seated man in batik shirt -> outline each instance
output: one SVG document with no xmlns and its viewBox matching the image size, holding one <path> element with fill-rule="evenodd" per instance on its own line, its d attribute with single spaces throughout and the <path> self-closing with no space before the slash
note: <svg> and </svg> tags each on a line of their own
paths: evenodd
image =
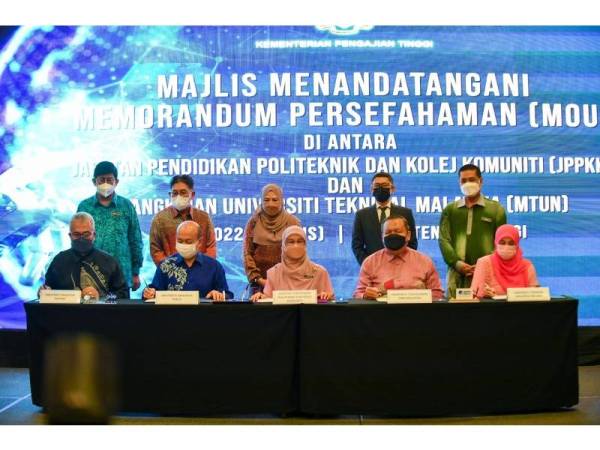
<svg viewBox="0 0 600 450">
<path fill-rule="evenodd" d="M 176 229 L 176 254 L 163 260 L 158 266 L 151 285 L 144 290 L 143 295 L 144 300 L 154 298 L 156 291 L 172 290 L 181 291 L 198 291 L 200 297 L 220 301 L 233 298 L 233 293 L 229 291 L 223 266 L 215 259 L 200 252 L 200 240 L 201 228 L 199 224 L 191 220 L 182 222 Z"/>
<path fill-rule="evenodd" d="M 45 278 L 45 282 L 41 289 L 54 289 L 71 290 L 80 289 L 82 298 L 91 299 L 98 299 L 113 296 L 117 298 L 129 298 L 129 288 L 118 262 L 114 257 L 94 247 L 95 233 L 95 225 L 93 217 L 85 212 L 78 212 L 71 218 L 70 226 L 71 249 L 60 252 L 54 258 L 48 268 Z"/>
</svg>

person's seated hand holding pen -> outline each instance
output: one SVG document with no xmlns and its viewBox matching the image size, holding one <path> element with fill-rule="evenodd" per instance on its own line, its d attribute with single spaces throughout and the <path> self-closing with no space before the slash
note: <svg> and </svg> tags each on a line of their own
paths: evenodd
<svg viewBox="0 0 600 450">
<path fill-rule="evenodd" d="M 385 283 L 375 286 L 367 287 L 363 296 L 364 299 L 376 299 L 387 295 L 387 289 L 394 289 L 394 280 L 389 278 Z"/>
<path fill-rule="evenodd" d="M 496 292 L 494 288 L 489 285 L 490 284 L 485 283 L 484 288 L 484 296 L 490 298 L 494 297 L 496 294 Z"/>
<path fill-rule="evenodd" d="M 383 296 L 387 294 L 387 290 L 385 286 L 383 285 L 379 285 L 381 286 L 375 286 L 367 287 L 364 292 L 363 297 L 363 299 L 371 299 L 373 300 Z"/>
<path fill-rule="evenodd" d="M 147 300 L 155 298 L 156 294 L 156 289 L 151 286 L 150 284 L 150 287 L 146 281 L 147 280 L 143 280 L 145 286 L 142 294 L 142 298 L 143 300 Z"/>
<path fill-rule="evenodd" d="M 155 298 L 156 294 L 156 289 L 155 289 L 151 287 L 145 287 L 142 296 L 144 300 L 151 299 Z"/>
</svg>

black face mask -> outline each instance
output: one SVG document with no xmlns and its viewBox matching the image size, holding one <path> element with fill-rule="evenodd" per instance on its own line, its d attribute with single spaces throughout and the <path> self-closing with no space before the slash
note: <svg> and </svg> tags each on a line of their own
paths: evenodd
<svg viewBox="0 0 600 450">
<path fill-rule="evenodd" d="M 398 234 L 391 234 L 384 237 L 384 244 L 387 249 L 394 250 L 398 250 L 404 247 L 406 243 L 406 239 L 405 236 Z"/>
<path fill-rule="evenodd" d="M 86 255 L 92 251 L 93 247 L 93 241 L 82 237 L 78 239 L 73 239 L 71 242 L 71 248 L 77 253 L 81 255 Z"/>
<path fill-rule="evenodd" d="M 377 187 L 379 188 L 374 189 L 373 191 L 373 195 L 378 202 L 383 203 L 387 201 L 390 198 L 391 194 L 391 190 L 388 188 Z"/>
</svg>

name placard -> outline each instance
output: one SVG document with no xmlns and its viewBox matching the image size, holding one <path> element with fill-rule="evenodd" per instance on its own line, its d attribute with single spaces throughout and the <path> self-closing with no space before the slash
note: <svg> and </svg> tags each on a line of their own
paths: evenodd
<svg viewBox="0 0 600 450">
<path fill-rule="evenodd" d="M 473 290 L 470 288 L 457 288 L 456 291 L 456 300 L 462 300 L 464 301 L 469 300 L 473 300 Z"/>
<path fill-rule="evenodd" d="M 550 301 L 550 292 L 548 287 L 531 287 L 529 288 L 507 288 L 507 301 Z"/>
<path fill-rule="evenodd" d="M 40 303 L 73 304 L 77 304 L 81 303 L 81 290 L 63 290 L 43 289 L 40 290 L 39 299 Z"/>
<path fill-rule="evenodd" d="M 383 299 L 389 303 L 432 303 L 432 291 L 428 289 L 401 289 L 397 290 L 387 290 L 387 299 Z"/>
<path fill-rule="evenodd" d="M 317 290 L 274 290 L 273 293 L 273 298 L 272 300 L 273 304 L 317 304 Z"/>
<path fill-rule="evenodd" d="M 199 295 L 198 291 L 156 291 L 155 296 L 155 304 L 160 305 L 199 305 Z"/>
</svg>

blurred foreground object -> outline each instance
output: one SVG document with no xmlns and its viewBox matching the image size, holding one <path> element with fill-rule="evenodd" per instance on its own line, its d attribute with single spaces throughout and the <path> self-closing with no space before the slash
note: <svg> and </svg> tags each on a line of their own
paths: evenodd
<svg viewBox="0 0 600 450">
<path fill-rule="evenodd" d="M 44 403 L 49 424 L 108 424 L 110 417 L 118 408 L 117 366 L 116 352 L 112 344 L 100 338 L 85 334 L 57 336 L 49 344 L 45 352 Z"/>
</svg>

